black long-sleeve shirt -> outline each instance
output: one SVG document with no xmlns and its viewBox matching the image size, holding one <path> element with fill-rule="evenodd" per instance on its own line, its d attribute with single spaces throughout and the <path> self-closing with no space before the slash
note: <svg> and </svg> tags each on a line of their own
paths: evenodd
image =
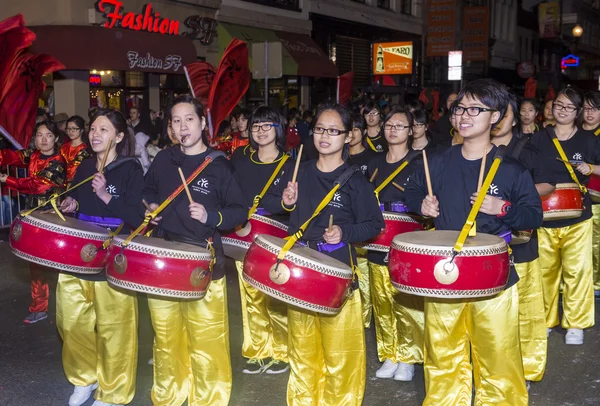
<svg viewBox="0 0 600 406">
<path fill-rule="evenodd" d="M 156 234 L 172 240 L 204 246 L 207 239 L 212 237 L 217 261 L 213 271 L 213 279 L 220 279 L 224 274 L 224 255 L 220 236 L 216 229 L 229 230 L 245 222 L 248 208 L 244 203 L 244 196 L 233 174 L 233 168 L 224 157 L 220 156 L 210 163 L 189 187 L 193 201 L 202 204 L 207 211 L 208 216 L 205 225 L 191 218 L 189 211 L 189 201 L 184 191 L 159 215 L 162 217 Z M 212 149 L 198 155 L 185 155 L 180 148 L 169 148 L 158 153 L 145 177 L 144 198 L 150 203 L 162 203 L 182 182 L 177 168 L 180 167 L 187 178 L 205 159 Z"/>
<path fill-rule="evenodd" d="M 378 235 L 385 226 L 382 215 L 373 192 L 373 187 L 361 173 L 357 171 L 335 194 L 333 198 L 323 210 L 310 224 L 301 239 L 308 242 L 323 242 L 323 235 L 328 225 L 330 215 L 333 215 L 333 224 L 339 226 L 342 231 L 342 242 L 349 244 L 366 241 Z M 316 165 L 316 161 L 310 161 L 301 165 L 297 179 L 298 185 L 298 200 L 294 210 L 290 213 L 289 234 L 291 235 L 297 232 L 302 224 L 311 216 L 321 201 L 334 186 L 335 181 L 350 165 L 345 163 L 332 172 L 326 173 L 319 170 Z M 279 188 L 272 188 L 263 200 L 265 209 L 272 213 L 282 209 L 282 193 L 286 186 L 280 183 Z M 355 254 L 352 246 L 342 248 L 327 254 L 347 264 L 350 263 L 350 252 L 355 262 Z"/>
<path fill-rule="evenodd" d="M 534 160 L 533 175 L 535 183 L 549 183 L 553 185 L 560 183 L 574 183 L 564 163 L 557 160 L 559 154 L 551 138 L 554 127 L 550 126 L 535 133 L 531 138 L 531 142 L 539 152 Z M 600 137 L 597 137 L 592 133 L 579 128 L 572 137 L 565 141 L 559 141 L 568 160 L 581 160 L 594 165 L 600 164 Z M 556 228 L 570 226 L 591 218 L 591 200 L 588 192 L 584 197 L 584 210 L 581 216 L 575 219 L 547 221 L 543 222 L 543 227 Z M 582 174 L 573 168 L 579 182 L 584 185 L 589 182 L 589 177 Z"/>
<path fill-rule="evenodd" d="M 354 155 L 349 155 L 346 162 L 350 165 L 355 165 L 359 166 L 363 175 L 367 176 L 368 165 L 372 160 L 380 154 L 376 153 L 376 152 L 369 148 L 365 148 L 364 151 Z"/>
</svg>

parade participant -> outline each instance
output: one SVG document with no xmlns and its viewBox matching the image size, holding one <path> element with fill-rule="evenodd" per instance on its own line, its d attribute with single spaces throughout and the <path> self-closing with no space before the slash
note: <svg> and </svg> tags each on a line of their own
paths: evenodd
<svg viewBox="0 0 600 406">
<path fill-rule="evenodd" d="M 414 375 L 414 363 L 423 363 L 423 299 L 417 296 L 400 293 L 392 286 L 387 265 L 387 253 L 373 251 L 369 251 L 368 256 L 373 307 L 376 330 L 378 357 L 383 364 L 375 373 L 376 378 L 392 378 L 399 381 L 411 381 Z M 374 185 L 378 187 L 392 176 L 392 181 L 405 189 L 418 164 L 409 155 L 410 149 L 408 145 L 414 123 L 412 114 L 406 110 L 397 108 L 390 111 L 384 120 L 383 127 L 388 150 L 386 154 L 380 154 L 369 163 L 368 173 L 371 178 L 375 172 Z M 385 210 L 407 212 L 404 202 L 404 193 L 390 182 L 379 193 L 379 203 L 384 204 Z M 394 175 L 398 168 L 408 159 L 410 164 Z"/>
<path fill-rule="evenodd" d="M 84 120 L 79 116 L 73 116 L 68 119 L 66 126 L 66 133 L 70 141 L 61 146 L 60 152 L 67 165 L 67 176 L 66 178 L 67 186 L 70 184 L 74 177 L 78 167 L 84 159 L 91 156 L 88 149 L 89 143 L 88 135 L 86 130 Z"/>
<path fill-rule="evenodd" d="M 243 261 L 236 261 L 236 267 L 238 271 L 241 297 L 244 338 L 241 354 L 248 360 L 242 373 L 251 374 L 277 374 L 285 372 L 289 369 L 287 349 L 288 334 L 287 327 L 287 305 L 266 295 L 244 281 L 242 277 Z M 262 105 L 251 116 L 248 124 L 250 129 L 250 144 L 253 150 L 249 155 L 231 162 L 235 168 L 235 177 L 243 192 L 246 206 L 252 208 L 255 199 L 269 183 L 269 188 L 280 183 L 287 184 L 293 173 L 293 162 L 288 160 L 285 154 L 286 136 L 284 119 L 276 109 Z M 257 214 L 273 217 L 280 221 L 286 221 L 279 216 L 273 216 L 265 212 L 259 204 Z M 273 179 L 274 171 L 278 171 Z"/>
<path fill-rule="evenodd" d="M 535 229 L 529 242 L 522 244 L 515 244 L 511 246 L 516 270 L 520 280 L 517 284 L 519 303 L 519 331 L 525 379 L 529 382 L 541 380 L 545 371 L 547 359 L 547 339 L 544 312 L 544 305 L 541 270 L 538 259 L 538 241 Z M 505 155 L 519 161 L 529 170 L 533 169 L 533 158 L 536 152 L 529 142 L 529 135 L 521 133 L 523 126 L 519 119 L 519 115 L 514 113 L 519 111 L 517 98 L 511 93 L 504 118 L 492 131 L 492 143 L 497 146 L 503 145 L 507 146 Z"/>
<path fill-rule="evenodd" d="M 432 135 L 433 143 L 437 145 L 441 145 L 445 147 L 448 147 L 452 145 L 454 128 L 451 122 L 451 116 L 450 111 L 452 106 L 456 100 L 457 94 L 456 92 L 451 92 L 448 96 L 446 100 L 446 109 L 447 113 L 440 117 L 433 128 Z"/>
<path fill-rule="evenodd" d="M 230 133 L 226 134 L 218 139 L 216 149 L 225 152 L 228 158 L 233 159 L 233 155 L 238 148 L 249 146 L 249 140 L 248 121 L 251 114 L 250 110 L 237 108 L 239 110 L 232 114 L 230 122 L 232 129 Z"/>
<path fill-rule="evenodd" d="M 47 120 L 36 123 L 33 133 L 35 149 L 16 151 L 9 149 L 0 150 L 0 165 L 9 165 L 28 168 L 29 177 L 21 178 L 0 174 L 0 183 L 6 183 L 7 188 L 26 195 L 25 200 L 25 209 L 31 209 L 42 205 L 55 193 L 59 193 L 64 186 L 66 174 L 66 164 L 59 152 L 60 148 L 58 141 L 59 130 L 54 122 Z M 32 301 L 29 310 L 30 314 L 25 318 L 24 323 L 31 324 L 47 318 L 49 290 L 42 266 L 30 263 Z"/>
<path fill-rule="evenodd" d="M 57 327 L 63 341 L 62 359 L 64 372 L 69 382 L 75 386 L 74 391 L 69 400 L 69 406 L 82 406 L 96 389 L 95 400 L 92 406 L 123 405 L 131 402 L 135 393 L 137 373 L 138 343 L 138 309 L 136 293 L 110 287 L 104 273 L 95 275 L 73 274 L 62 272 L 59 276 L 57 290 Z M 127 125 L 125 116 L 117 110 L 98 109 L 91 123 L 89 138 L 94 157 L 84 160 L 78 168 L 73 181 L 74 185 L 95 174 L 93 181 L 74 189 L 61 204 L 61 212 L 75 214 L 77 218 L 114 231 L 124 222 L 126 230 L 135 228 L 143 221 L 141 203 L 143 184 L 143 171 L 138 161 L 132 156 L 135 150 L 135 140 Z M 106 161 L 105 168 L 100 167 Z"/>
<path fill-rule="evenodd" d="M 514 285 L 519 278 L 513 268 L 505 291 L 495 296 L 473 299 L 441 299 L 426 297 L 425 302 L 425 352 L 424 369 L 426 388 L 425 406 L 454 405 L 472 405 L 472 384 L 475 383 L 475 405 L 499 405 L 524 406 L 528 404 L 528 396 L 523 371 L 519 339 L 518 314 L 518 292 Z M 424 170 L 417 170 L 405 191 L 406 204 L 411 211 L 434 218 L 436 230 L 461 230 L 477 196 L 478 180 L 483 155 L 487 152 L 486 167 L 488 172 L 498 149 L 491 142 L 490 132 L 503 117 L 508 103 L 508 91 L 497 82 L 487 78 L 468 83 L 460 92 L 452 113 L 456 118 L 457 127 L 465 142 L 433 157 L 428 161 L 433 195 L 428 194 Z M 504 157 L 476 217 L 477 233 L 500 234 L 512 229 L 519 230 L 537 228 L 542 222 L 542 207 L 529 172 L 524 166 L 508 157 Z"/>
<path fill-rule="evenodd" d="M 287 391 L 287 405 L 353 406 L 362 404 L 366 375 L 366 358 L 365 339 L 361 313 L 360 297 L 354 282 L 354 290 L 339 313 L 333 317 L 289 306 L 288 313 L 290 375 Z M 289 182 L 283 192 L 274 190 L 268 194 L 264 206 L 268 210 L 273 211 L 282 206 L 290 213 L 289 235 L 296 233 L 301 225 L 311 216 L 318 205 L 334 186 L 334 182 L 351 167 L 344 160 L 352 126 L 352 114 L 341 105 L 325 105 L 317 114 L 313 128 L 315 145 L 319 153 L 318 160 L 304 163 L 299 170 L 297 182 Z M 320 214 L 311 221 L 300 241 L 325 254 L 352 267 L 357 262 L 351 243 L 365 241 L 376 236 L 385 225 L 371 186 L 366 178 L 359 173 L 354 173 Z M 333 215 L 333 226 L 328 228 L 329 216 Z"/>
<path fill-rule="evenodd" d="M 538 231 L 540 262 L 542 271 L 547 328 L 551 329 L 559 324 L 559 287 L 562 280 L 564 284 L 562 299 L 563 316 L 561 325 L 566 330 L 565 343 L 574 345 L 582 344 L 584 339 L 584 329 L 594 326 L 595 315 L 593 285 L 591 199 L 583 187 L 584 209 L 581 216 L 573 219 L 546 221 Z M 539 151 L 535 159 L 534 180 L 541 196 L 551 193 L 557 183 L 573 183 L 586 184 L 591 174 L 600 175 L 600 147 L 600 139 L 591 133 L 578 128 L 576 122 L 582 111 L 583 101 L 580 93 L 569 87 L 559 92 L 553 103 L 553 114 L 557 123 L 533 135 L 532 143 Z M 558 157 L 575 161 L 572 166 L 556 159 Z M 561 153 L 553 141 L 554 136 L 558 139 Z"/>
<path fill-rule="evenodd" d="M 537 117 L 539 113 L 539 104 L 535 100 L 531 99 L 523 99 L 520 105 L 519 113 L 521 125 L 521 132 L 524 134 L 532 134 L 536 132 L 540 129 L 536 122 Z"/>
<path fill-rule="evenodd" d="M 583 122 L 582 129 L 593 132 L 595 136 L 600 136 L 600 92 L 596 91 L 584 94 Z M 592 206 L 593 221 L 592 251 L 593 253 L 593 279 L 595 296 L 600 296 L 600 204 L 594 202 Z"/>
<path fill-rule="evenodd" d="M 144 197 L 154 211 L 181 183 L 178 167 L 182 170 L 186 178 L 209 156 L 214 159 L 189 187 L 193 202 L 189 203 L 185 194 L 180 194 L 154 221 L 159 224 L 152 236 L 208 248 L 210 243 L 215 253 L 215 263 L 212 270 L 212 279 L 205 297 L 201 300 L 168 299 L 155 296 L 148 296 L 148 304 L 155 336 L 153 349 L 154 369 L 154 382 L 152 390 L 152 400 L 155 405 L 181 406 L 187 399 L 190 405 L 227 405 L 231 392 L 232 376 L 231 369 L 226 286 L 223 249 L 218 229 L 230 230 L 245 222 L 247 213 L 244 196 L 233 175 L 233 169 L 224 157 L 217 155 L 209 148 L 205 133 L 206 123 L 201 103 L 188 94 L 175 99 L 170 110 L 174 135 L 179 142 L 179 147 L 168 148 L 158 154 L 146 175 Z"/>
<path fill-rule="evenodd" d="M 544 128 L 549 125 L 554 125 L 556 124 L 556 120 L 553 113 L 553 100 L 549 100 L 544 103 L 542 126 Z"/>
<path fill-rule="evenodd" d="M 363 110 L 363 116 L 366 122 L 367 127 L 366 140 L 368 147 L 375 152 L 384 152 L 386 147 L 384 139 L 381 133 L 381 109 L 378 103 L 371 99 L 365 106 Z"/>
</svg>

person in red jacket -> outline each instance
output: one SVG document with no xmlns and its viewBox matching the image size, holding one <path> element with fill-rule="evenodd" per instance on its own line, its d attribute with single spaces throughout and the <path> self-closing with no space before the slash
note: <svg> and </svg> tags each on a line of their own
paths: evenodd
<svg viewBox="0 0 600 406">
<path fill-rule="evenodd" d="M 0 165 L 11 165 L 28 168 L 28 177 L 21 178 L 0 174 L 0 182 L 6 183 L 7 187 L 20 193 L 27 195 L 25 202 L 28 209 L 34 208 L 46 202 L 54 193 L 58 192 L 64 187 L 66 172 L 66 164 L 59 152 L 58 139 L 59 130 L 54 122 L 48 121 L 43 121 L 36 124 L 33 134 L 35 149 L 16 151 L 9 149 L 0 150 Z M 43 320 L 47 318 L 49 289 L 42 270 L 42 266 L 30 264 L 31 278 L 32 304 L 29 308 L 30 314 L 23 322 L 30 324 Z"/>
<path fill-rule="evenodd" d="M 91 156 L 88 146 L 89 142 L 87 132 L 85 128 L 85 122 L 81 116 L 73 116 L 68 119 L 66 126 L 66 133 L 70 141 L 64 144 L 60 149 L 60 153 L 67 165 L 67 173 L 66 180 L 68 186 L 73 179 L 80 163 L 86 158 Z"/>
</svg>

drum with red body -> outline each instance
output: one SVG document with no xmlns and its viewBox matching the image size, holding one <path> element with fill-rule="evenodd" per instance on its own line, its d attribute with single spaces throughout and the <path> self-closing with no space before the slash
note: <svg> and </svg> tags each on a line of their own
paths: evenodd
<svg viewBox="0 0 600 406">
<path fill-rule="evenodd" d="M 418 221 L 409 215 L 405 213 L 388 212 L 384 211 L 382 214 L 385 222 L 385 227 L 379 235 L 373 239 L 358 245 L 369 250 L 384 252 L 389 252 L 391 242 L 396 235 L 414 231 L 423 230 L 423 225 Z"/>
<path fill-rule="evenodd" d="M 288 228 L 285 224 L 261 215 L 253 214 L 245 225 L 239 227 L 233 232 L 222 236 L 223 247 L 225 255 L 239 261 L 243 261 L 246 253 L 255 239 L 260 234 L 272 235 L 276 237 L 283 238 L 288 237 Z"/>
<path fill-rule="evenodd" d="M 396 236 L 392 242 L 389 260 L 389 270 L 392 283 L 395 288 L 403 292 L 420 296 L 447 298 L 468 298 L 492 296 L 497 294 L 505 288 L 510 270 L 508 247 L 504 239 L 497 236 L 480 233 L 467 239 L 461 252 L 452 259 L 454 245 L 459 235 L 459 231 L 439 230 L 434 231 L 417 231 Z"/>
<path fill-rule="evenodd" d="M 557 184 L 555 190 L 550 194 L 541 197 L 543 210 L 543 220 L 547 221 L 573 219 L 581 216 L 583 211 L 583 198 L 579 187 L 574 183 L 560 183 L 562 184 Z"/>
<path fill-rule="evenodd" d="M 103 271 L 106 263 L 107 255 L 107 250 L 102 249 L 102 245 L 109 237 L 109 231 L 95 225 L 69 217 L 64 221 L 56 214 L 34 212 L 24 217 L 18 216 L 13 222 L 10 234 L 10 245 L 14 254 L 18 257 L 37 264 L 63 271 L 81 274 L 96 274 Z"/>
<path fill-rule="evenodd" d="M 193 245 L 170 241 L 159 238 L 137 236 L 123 249 L 123 243 L 127 236 L 118 236 L 113 239 L 109 251 L 106 269 L 108 282 L 114 286 L 129 290 L 160 296 L 189 299 L 202 299 L 205 295 L 212 277 L 211 269 L 213 256 L 209 250 Z"/>
<path fill-rule="evenodd" d="M 589 184 L 588 182 L 587 188 L 589 192 L 592 202 L 596 203 L 600 203 L 600 176 L 592 174 L 590 177 Z"/>
<path fill-rule="evenodd" d="M 320 313 L 336 315 L 341 309 L 350 292 L 353 275 L 352 269 L 347 265 L 311 248 L 296 245 L 289 250 L 282 261 L 278 263 L 277 256 L 286 243 L 283 239 L 267 235 L 259 235 L 248 251 L 244 262 L 243 277 L 246 282 L 268 295 L 295 306 Z"/>
</svg>

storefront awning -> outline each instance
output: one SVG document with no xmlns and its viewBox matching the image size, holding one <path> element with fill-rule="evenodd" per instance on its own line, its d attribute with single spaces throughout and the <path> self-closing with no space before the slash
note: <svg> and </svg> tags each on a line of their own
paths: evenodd
<svg viewBox="0 0 600 406">
<path fill-rule="evenodd" d="M 68 70 L 81 70 L 102 69 L 164 73 L 183 73 L 183 66 L 196 61 L 196 50 L 191 39 L 180 36 L 165 35 L 114 28 L 108 28 L 93 26 L 35 26 L 29 28 L 35 33 L 37 37 L 32 46 L 32 52 L 54 56 L 65 65 Z"/>
<path fill-rule="evenodd" d="M 333 78 L 337 77 L 338 73 L 336 66 L 330 61 L 326 54 L 309 36 L 305 35 L 282 32 L 277 32 L 269 30 L 224 23 L 220 23 L 218 29 L 218 39 L 220 52 L 221 56 L 233 37 L 246 41 L 248 44 L 266 42 L 280 42 L 283 46 L 282 62 L 283 68 L 283 75 L 296 76 L 325 77 Z M 252 47 L 249 45 L 250 68 L 252 71 Z"/>
</svg>

